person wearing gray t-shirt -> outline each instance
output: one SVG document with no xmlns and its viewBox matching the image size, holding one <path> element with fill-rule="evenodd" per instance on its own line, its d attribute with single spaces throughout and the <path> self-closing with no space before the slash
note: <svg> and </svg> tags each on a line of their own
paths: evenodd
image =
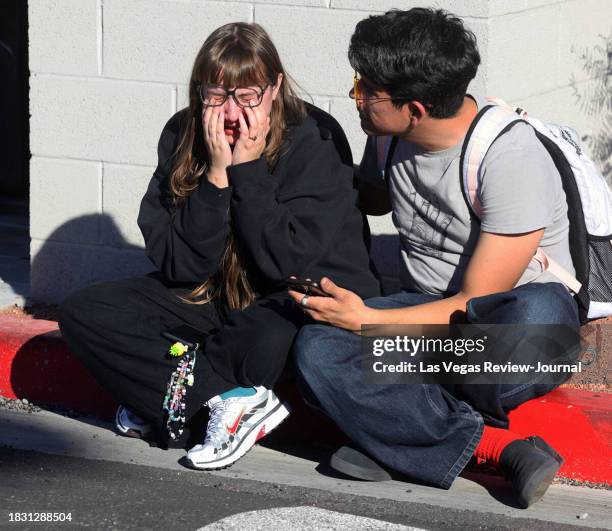
<svg viewBox="0 0 612 531">
<path fill-rule="evenodd" d="M 401 251 L 400 278 L 402 288 L 411 291 L 446 296 L 458 293 L 481 231 L 503 235 L 524 234 L 544 228 L 539 245 L 545 252 L 571 274 L 575 274 L 569 250 L 567 206 L 560 176 L 549 154 L 536 137 L 532 127 L 521 122 L 494 142 L 484 159 L 481 170 L 480 198 L 484 207 L 480 223 L 475 223 L 469 212 L 458 176 L 462 142 L 441 150 L 427 150 L 412 141 L 399 140 L 390 160 L 388 184 L 377 159 L 377 143 L 388 143 L 388 137 L 369 136 L 359 174 L 363 181 L 388 193 L 393 222 L 399 233 Z M 518 286 L 531 282 L 561 282 L 547 271 L 542 272 L 540 264 L 532 259 L 516 284 Z M 480 109 L 487 105 L 487 100 L 466 95 Z"/>
<path fill-rule="evenodd" d="M 436 383 L 401 385 L 369 385 L 361 380 L 361 325 L 447 325 L 457 322 L 512 326 L 496 328 L 496 341 L 508 347 L 514 359 L 520 360 L 526 346 L 537 340 L 542 361 L 553 359 L 560 343 L 532 324 L 571 330 L 563 352 L 575 362 L 579 352 L 579 312 L 570 289 L 533 259 L 539 248 L 571 275 L 575 274 L 569 248 L 567 207 L 561 180 L 553 161 L 528 124 L 518 124 L 495 140 L 480 165 L 478 191 L 481 208 L 479 219 L 472 215 L 464 197 L 459 168 L 464 139 L 486 101 L 465 92 L 480 63 L 475 36 L 454 16 L 439 10 L 417 8 L 406 11 L 395 10 L 360 21 L 351 39 L 348 57 L 356 73 L 350 96 L 355 99 L 361 125 L 368 138 L 359 173 L 360 202 L 365 213 L 376 216 L 390 212 L 400 240 L 400 277 L 402 292 L 366 301 L 324 277 L 319 284 L 328 297 L 290 292 L 306 313 L 323 324 L 304 327 L 294 346 L 296 365 L 310 400 L 327 413 L 353 442 L 353 447 L 343 447 L 332 456 L 331 465 L 339 471 L 363 479 L 378 480 L 389 478 L 388 469 L 447 489 L 473 456 L 498 467 L 511 482 L 519 506 L 527 507 L 543 496 L 564 459 L 539 436 L 524 438 L 508 430 L 508 412 L 524 402 L 553 390 L 562 381 L 558 375 L 514 383 L 500 379 L 486 385 Z"/>
</svg>

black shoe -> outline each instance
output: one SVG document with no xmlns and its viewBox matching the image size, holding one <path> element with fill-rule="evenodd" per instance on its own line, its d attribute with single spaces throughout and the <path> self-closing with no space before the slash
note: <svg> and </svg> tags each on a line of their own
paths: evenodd
<svg viewBox="0 0 612 531">
<path fill-rule="evenodd" d="M 557 460 L 557 461 L 561 466 L 564 461 L 563 457 L 550 446 L 545 440 L 538 436 L 531 436 L 526 438 L 526 440 L 531 442 L 537 448 L 547 453 Z"/>
<path fill-rule="evenodd" d="M 333 454 L 330 460 L 330 466 L 335 470 L 349 476 L 368 481 L 384 481 L 392 479 L 389 472 L 375 461 L 365 454 L 351 447 L 343 446 Z"/>
<path fill-rule="evenodd" d="M 560 467 L 563 460 L 560 455 L 542 439 L 538 437 L 529 437 L 531 438 L 514 441 L 506 446 L 500 457 L 500 468 L 506 478 L 511 481 L 514 494 L 521 508 L 527 508 L 542 497 L 550 485 Z"/>
</svg>

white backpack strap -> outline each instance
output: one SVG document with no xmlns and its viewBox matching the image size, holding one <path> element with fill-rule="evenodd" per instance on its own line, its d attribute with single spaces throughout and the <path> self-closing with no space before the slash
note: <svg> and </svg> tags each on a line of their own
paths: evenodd
<svg viewBox="0 0 612 531">
<path fill-rule="evenodd" d="M 509 106 L 492 105 L 485 107 L 479 112 L 472 130 L 468 133 L 463 150 L 462 163 L 462 184 L 466 200 L 473 213 L 480 219 L 482 211 L 482 207 L 479 197 L 480 168 L 483 160 L 494 140 L 512 123 L 521 119 Z"/>
<path fill-rule="evenodd" d="M 496 105 L 508 108 L 512 108 L 513 112 L 522 118 L 527 118 L 528 114 L 525 110 L 519 107 L 512 107 L 506 102 L 502 98 L 487 96 L 486 99 L 489 102 Z"/>
<path fill-rule="evenodd" d="M 479 197 L 480 171 L 483 160 L 490 147 L 499 135 L 514 122 L 523 120 L 527 113 L 521 109 L 514 109 L 501 100 L 494 98 L 486 98 L 493 104 L 481 110 L 476 119 L 476 123 L 468 134 L 465 141 L 461 171 L 463 191 L 469 207 L 479 220 L 481 219 L 482 207 Z M 538 247 L 533 259 L 540 264 L 542 271 L 547 271 L 556 277 L 574 293 L 578 293 L 583 285 L 556 261 L 548 257 L 542 249 Z"/>
<path fill-rule="evenodd" d="M 574 293 L 578 293 L 581 289 L 582 285 L 579 281 L 557 262 L 551 258 L 540 248 L 538 248 L 533 258 L 533 259 L 539 263 L 543 271 L 547 271 L 553 275 L 565 285 L 569 289 Z"/>
<path fill-rule="evenodd" d="M 486 99 L 489 102 L 498 106 L 510 108 L 510 105 L 507 103 L 502 99 L 498 97 L 492 96 L 487 96 Z"/>
</svg>

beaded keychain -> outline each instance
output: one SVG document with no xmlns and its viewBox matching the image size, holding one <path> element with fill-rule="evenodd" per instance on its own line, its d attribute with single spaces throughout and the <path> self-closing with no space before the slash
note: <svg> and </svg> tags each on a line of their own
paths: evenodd
<svg viewBox="0 0 612 531">
<path fill-rule="evenodd" d="M 180 342 L 176 342 L 169 348 L 169 355 L 173 357 L 180 357 L 177 367 L 172 373 L 168 383 L 167 390 L 163 403 L 163 409 L 167 414 L 166 426 L 172 440 L 177 440 L 182 436 L 186 419 L 185 415 L 187 388 L 193 386 L 194 382 L 194 368 L 196 360 L 196 354 L 199 347 L 198 343 L 190 344 L 185 344 Z"/>
</svg>

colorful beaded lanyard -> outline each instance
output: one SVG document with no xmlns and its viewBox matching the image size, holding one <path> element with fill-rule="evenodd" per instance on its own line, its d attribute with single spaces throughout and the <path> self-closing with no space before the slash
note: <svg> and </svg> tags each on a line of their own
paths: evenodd
<svg viewBox="0 0 612 531">
<path fill-rule="evenodd" d="M 177 440 L 182 436 L 185 424 L 186 403 L 187 387 L 193 386 L 194 382 L 194 368 L 196 360 L 196 354 L 199 347 L 199 343 L 186 343 L 176 342 L 169 348 L 169 355 L 173 357 L 180 357 L 177 367 L 170 377 L 164 399 L 162 409 L 167 413 L 166 427 L 172 440 Z"/>
</svg>

